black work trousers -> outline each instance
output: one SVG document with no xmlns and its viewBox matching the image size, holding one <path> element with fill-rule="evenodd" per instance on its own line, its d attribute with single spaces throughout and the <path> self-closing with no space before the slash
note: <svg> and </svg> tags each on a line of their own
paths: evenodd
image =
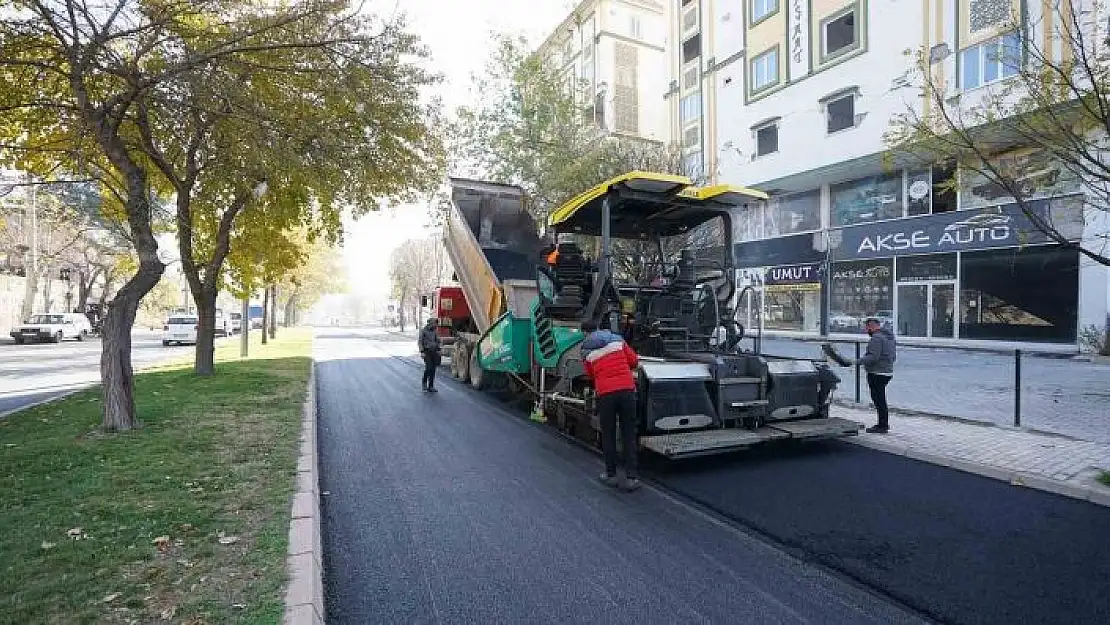
<svg viewBox="0 0 1110 625">
<path fill-rule="evenodd" d="M 618 457 L 616 441 L 618 423 L 621 431 L 623 450 L 623 462 L 627 478 L 638 478 L 638 440 L 636 406 L 636 396 L 634 391 L 628 390 L 601 395 L 596 399 L 601 429 L 602 443 L 606 472 L 610 475 L 616 475 Z"/>
<path fill-rule="evenodd" d="M 877 425 L 882 428 L 889 428 L 888 420 L 889 416 L 888 406 L 886 394 L 886 388 L 893 377 L 890 376 L 868 373 L 867 380 L 872 400 L 877 412 L 878 417 L 878 421 Z"/>
<path fill-rule="evenodd" d="M 423 358 L 425 365 L 422 381 L 422 387 L 426 389 L 434 388 L 436 370 L 439 364 L 440 356 L 438 352 L 429 350 L 423 352 Z"/>
</svg>

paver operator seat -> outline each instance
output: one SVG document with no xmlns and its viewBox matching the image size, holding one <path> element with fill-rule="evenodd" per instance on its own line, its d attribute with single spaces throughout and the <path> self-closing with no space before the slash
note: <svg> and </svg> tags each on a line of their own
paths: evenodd
<svg viewBox="0 0 1110 625">
<path fill-rule="evenodd" d="M 555 285 L 555 295 L 548 311 L 560 317 L 578 318 L 588 298 L 591 279 L 591 270 L 590 263 L 573 237 L 561 234 L 554 250 L 547 255 L 548 266 Z"/>
</svg>

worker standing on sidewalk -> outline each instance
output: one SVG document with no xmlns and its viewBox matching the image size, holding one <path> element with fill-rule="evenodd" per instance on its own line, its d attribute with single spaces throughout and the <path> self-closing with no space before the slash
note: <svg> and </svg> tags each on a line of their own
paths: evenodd
<svg viewBox="0 0 1110 625">
<path fill-rule="evenodd" d="M 878 318 L 867 318 L 865 328 L 871 337 L 864 356 L 857 362 L 864 367 L 867 374 L 867 380 L 872 400 L 876 410 L 878 419 L 877 425 L 867 429 L 868 433 L 887 433 L 889 429 L 889 416 L 886 389 L 893 377 L 896 358 L 896 342 L 893 333 L 882 325 Z"/>
<path fill-rule="evenodd" d="M 624 489 L 630 491 L 636 490 L 640 485 L 638 478 L 638 442 L 635 380 L 632 373 L 638 365 L 638 355 L 619 335 L 607 330 L 599 330 L 595 321 L 584 321 L 581 327 L 586 336 L 581 345 L 582 359 L 586 375 L 593 379 L 596 396 L 596 402 L 601 428 L 605 470 L 599 479 L 608 486 L 616 486 L 620 483 L 617 474 L 616 430 L 619 425 L 621 431 L 625 474 Z"/>
<path fill-rule="evenodd" d="M 436 317 L 430 317 L 419 334 L 418 343 L 419 350 L 423 358 L 425 365 L 422 381 L 422 389 L 430 393 L 438 392 L 434 386 L 436 369 L 440 363 L 441 353 L 441 346 L 439 337 L 437 333 L 437 321 Z"/>
</svg>

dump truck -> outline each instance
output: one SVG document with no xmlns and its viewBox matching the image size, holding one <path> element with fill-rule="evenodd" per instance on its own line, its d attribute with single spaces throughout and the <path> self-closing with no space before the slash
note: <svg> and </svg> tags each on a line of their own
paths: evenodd
<svg viewBox="0 0 1110 625">
<path fill-rule="evenodd" d="M 537 419 L 586 442 L 600 444 L 600 430 L 593 387 L 580 361 L 581 323 L 587 319 L 620 334 L 642 357 L 637 372 L 639 447 L 672 459 L 724 453 L 778 441 L 826 439 L 858 434 L 862 424 L 829 416 L 830 398 L 840 379 L 823 363 L 766 357 L 743 347 L 744 328 L 736 319 L 737 286 L 732 232 L 740 215 L 768 198 L 757 190 L 729 186 L 697 187 L 686 177 L 635 171 L 588 189 L 551 213 L 542 241 L 518 186 L 451 178 L 452 202 L 443 239 L 470 312 L 470 321 L 456 335 L 451 354 L 451 374 L 479 389 L 495 384 L 535 398 Z"/>
</svg>

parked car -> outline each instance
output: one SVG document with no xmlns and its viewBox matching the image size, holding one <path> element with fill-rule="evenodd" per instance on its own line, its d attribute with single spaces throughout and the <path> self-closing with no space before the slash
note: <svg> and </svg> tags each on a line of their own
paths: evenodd
<svg viewBox="0 0 1110 625">
<path fill-rule="evenodd" d="M 28 321 L 12 330 L 10 334 L 17 344 L 48 341 L 58 343 L 65 339 L 75 339 L 81 342 L 92 334 L 92 328 L 86 315 L 74 313 L 39 313 L 31 316 Z"/>
<path fill-rule="evenodd" d="M 224 311 L 217 309 L 215 314 L 214 333 L 216 337 L 227 337 L 230 332 L 230 327 L 227 315 Z"/>
<path fill-rule="evenodd" d="M 197 340 L 198 319 L 196 315 L 174 315 L 169 318 L 164 326 L 163 346 L 188 344 L 195 344 Z"/>
<path fill-rule="evenodd" d="M 230 323 L 229 325 L 231 334 L 236 334 L 242 332 L 242 314 L 234 312 L 230 314 Z"/>
</svg>

